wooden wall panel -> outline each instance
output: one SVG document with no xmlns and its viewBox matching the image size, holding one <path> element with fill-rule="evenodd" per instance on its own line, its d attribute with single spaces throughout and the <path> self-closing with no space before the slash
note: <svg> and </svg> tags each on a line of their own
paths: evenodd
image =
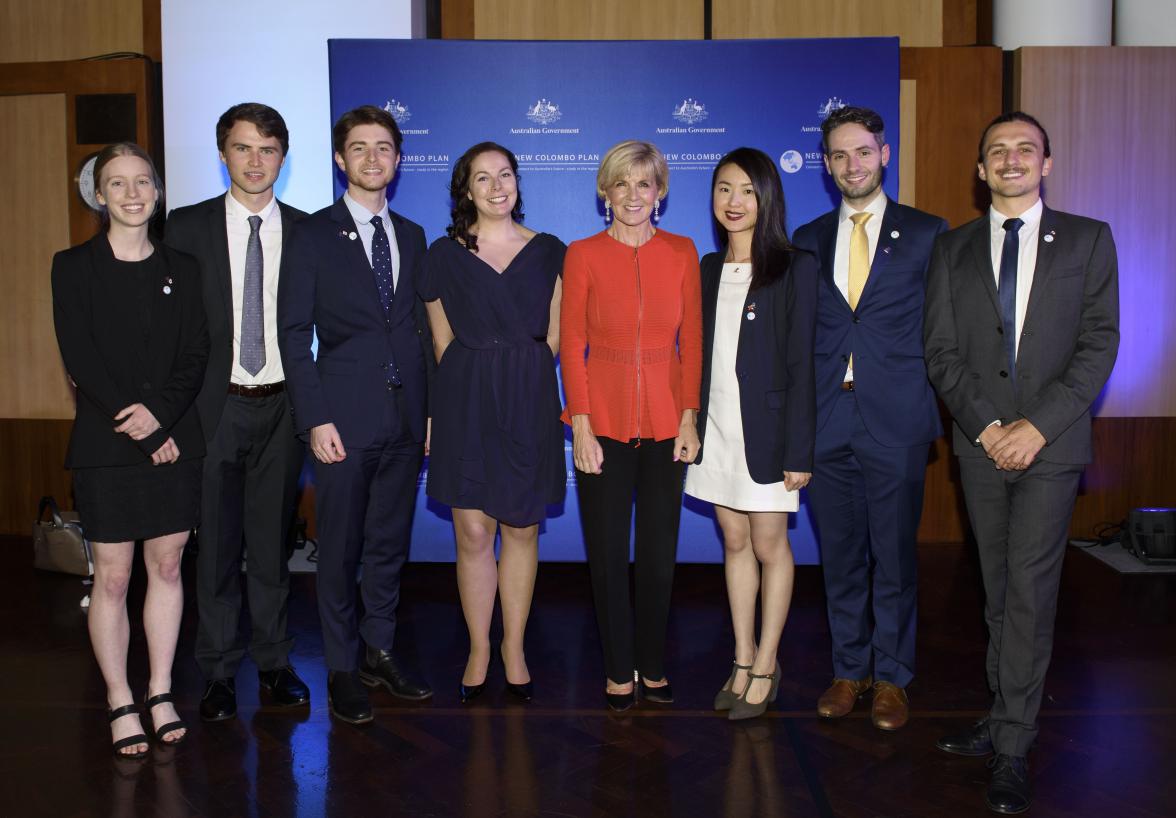
<svg viewBox="0 0 1176 818">
<path fill-rule="evenodd" d="M 157 8 L 160 0 L 105 0 L 101 3 L 90 0 L 6 0 L 0 6 L 0 63 L 73 60 L 117 52 L 144 53 L 144 6 L 151 1 Z M 158 27 L 158 15 L 154 24 Z"/>
<path fill-rule="evenodd" d="M 606 39 L 628 40 L 639 39 L 701 39 L 704 35 L 704 0 L 590 0 L 475 0 L 474 17 L 474 36 L 479 39 L 589 40 Z M 608 68 L 602 67 L 601 82 L 607 82 Z"/>
<path fill-rule="evenodd" d="M 1045 200 L 1050 207 L 1108 221 L 1114 233 L 1119 257 L 1121 317 L 1121 341 L 1117 366 L 1099 407 L 1100 417 L 1176 417 L 1176 380 L 1169 365 L 1176 353 L 1176 200 L 1176 135 L 1176 96 L 1172 88 L 1176 73 L 1176 47 L 1022 48 L 1016 54 L 1013 85 L 1015 105 L 1037 116 L 1049 132 L 1054 157 L 1052 174 L 1046 179 Z"/>
<path fill-rule="evenodd" d="M 69 245 L 69 216 L 67 188 L 62 174 L 66 167 L 66 97 L 62 94 L 0 96 L 0 175 L 9 194 L 0 198 L 0 219 L 5 237 L 0 244 L 0 340 L 0 384 L 0 418 L 73 418 L 73 401 L 57 349 L 51 313 L 50 263 L 53 253 Z"/>
<path fill-rule="evenodd" d="M 63 468 L 72 420 L 24 420 L 0 419 L 0 451 L 3 461 L 0 465 L 0 534 L 29 536 L 40 496 L 53 495 L 62 509 L 73 508 L 70 474 Z"/>
<path fill-rule="evenodd" d="M 917 206 L 916 189 L 918 154 L 918 141 L 917 120 L 918 104 L 917 93 L 918 81 L 914 79 L 901 79 L 900 84 L 900 143 L 898 147 L 899 165 L 902 169 L 900 178 L 898 199 L 900 203 L 910 206 Z"/>
<path fill-rule="evenodd" d="M 985 125 L 1002 110 L 1002 55 L 1000 49 L 993 47 L 971 48 L 901 48 L 901 73 L 902 80 L 915 80 L 918 100 L 915 132 L 917 139 L 915 204 L 922 210 L 940 215 L 956 227 L 978 216 L 988 204 L 986 189 L 977 178 L 975 158 L 977 141 Z"/>
<path fill-rule="evenodd" d="M 712 36 L 717 39 L 779 37 L 800 38 L 877 36 L 899 36 L 902 46 L 939 46 L 943 44 L 943 4 L 952 0 L 775 0 L 712 0 Z"/>
</svg>

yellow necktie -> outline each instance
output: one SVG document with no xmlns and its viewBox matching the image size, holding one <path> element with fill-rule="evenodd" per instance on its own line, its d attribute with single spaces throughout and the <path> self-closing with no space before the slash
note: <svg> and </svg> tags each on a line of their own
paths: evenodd
<svg viewBox="0 0 1176 818">
<path fill-rule="evenodd" d="M 870 263 L 868 239 L 866 232 L 865 223 L 873 214 L 866 212 L 854 213 L 850 218 L 854 223 L 849 244 L 848 285 L 848 303 L 855 311 L 869 274 Z"/>
</svg>

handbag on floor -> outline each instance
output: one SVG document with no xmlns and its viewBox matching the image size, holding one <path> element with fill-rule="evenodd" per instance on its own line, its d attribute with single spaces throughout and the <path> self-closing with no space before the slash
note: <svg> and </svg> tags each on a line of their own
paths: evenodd
<svg viewBox="0 0 1176 818">
<path fill-rule="evenodd" d="M 81 521 L 76 511 L 60 512 L 53 497 L 47 496 L 40 499 L 36 521 L 33 526 L 34 566 L 39 569 L 88 577 L 93 575 L 93 564 L 89 543 L 84 537 Z M 44 519 L 47 508 L 50 512 L 50 519 Z"/>
</svg>

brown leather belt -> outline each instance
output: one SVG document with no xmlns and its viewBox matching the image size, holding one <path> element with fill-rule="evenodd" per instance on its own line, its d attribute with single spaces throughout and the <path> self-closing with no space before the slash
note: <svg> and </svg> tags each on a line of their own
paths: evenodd
<svg viewBox="0 0 1176 818">
<path fill-rule="evenodd" d="M 248 386 L 231 383 L 228 386 L 228 394 L 245 397 L 256 398 L 266 397 L 283 392 L 285 389 L 284 381 L 256 386 Z"/>
<path fill-rule="evenodd" d="M 855 385 L 853 380 L 849 380 L 847 381 L 843 381 L 840 388 L 844 391 L 855 391 Z"/>
</svg>

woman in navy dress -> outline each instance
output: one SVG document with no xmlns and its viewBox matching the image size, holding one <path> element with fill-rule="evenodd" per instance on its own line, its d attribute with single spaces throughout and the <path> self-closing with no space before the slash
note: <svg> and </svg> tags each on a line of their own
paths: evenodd
<svg viewBox="0 0 1176 818">
<path fill-rule="evenodd" d="M 465 703 L 483 692 L 490 660 L 490 626 L 496 594 L 501 598 L 504 636 L 501 647 L 508 692 L 525 701 L 531 700 L 532 686 L 524 654 L 524 637 L 538 563 L 538 528 L 548 505 L 563 501 L 566 479 L 563 436 L 554 361 L 557 352 L 560 279 L 565 246 L 557 237 L 524 228 L 515 155 L 500 145 L 486 141 L 470 148 L 454 166 L 450 192 L 454 203 L 447 237 L 435 241 L 425 257 L 418 292 L 426 302 L 439 367 L 431 403 L 432 430 L 427 486 L 427 496 L 452 507 L 457 550 L 456 567 L 459 593 L 470 637 L 470 652 L 458 692 Z M 501 535 L 501 554 L 495 563 L 495 533 Z"/>
</svg>

